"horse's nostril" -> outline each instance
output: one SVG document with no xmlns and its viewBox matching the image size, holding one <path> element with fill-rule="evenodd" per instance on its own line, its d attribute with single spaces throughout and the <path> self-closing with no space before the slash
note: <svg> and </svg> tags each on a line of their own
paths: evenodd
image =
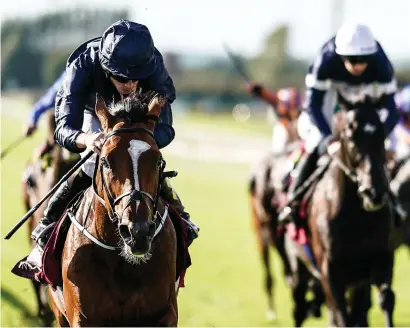
<svg viewBox="0 0 410 328">
<path fill-rule="evenodd" d="M 128 226 L 123 224 L 122 223 L 119 227 L 119 232 L 122 238 L 126 239 L 131 237 L 131 233 Z"/>
</svg>

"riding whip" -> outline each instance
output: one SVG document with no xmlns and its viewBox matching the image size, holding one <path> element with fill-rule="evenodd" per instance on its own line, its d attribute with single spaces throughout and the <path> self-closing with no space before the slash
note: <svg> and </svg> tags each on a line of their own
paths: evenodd
<svg viewBox="0 0 410 328">
<path fill-rule="evenodd" d="M 3 159 L 8 153 L 11 150 L 18 146 L 21 142 L 25 140 L 26 136 L 25 135 L 21 135 L 23 136 L 20 136 L 11 143 L 7 148 L 2 151 L 0 155 L 0 159 Z"/>
<path fill-rule="evenodd" d="M 229 48 L 226 44 L 223 44 L 223 46 L 228 56 L 237 72 L 242 76 L 247 83 L 249 83 L 252 81 L 251 80 L 248 73 L 247 73 L 243 63 Z"/>
<path fill-rule="evenodd" d="M 25 214 L 23 218 L 21 218 L 19 222 L 6 234 L 5 239 L 7 240 L 11 238 L 14 234 L 28 219 L 31 215 L 39 209 L 39 208 L 49 196 L 53 194 L 61 184 L 67 180 L 77 169 L 81 167 L 81 165 L 87 161 L 94 153 L 93 151 L 89 151 L 84 157 L 71 168 L 45 196 L 32 208 Z"/>
</svg>

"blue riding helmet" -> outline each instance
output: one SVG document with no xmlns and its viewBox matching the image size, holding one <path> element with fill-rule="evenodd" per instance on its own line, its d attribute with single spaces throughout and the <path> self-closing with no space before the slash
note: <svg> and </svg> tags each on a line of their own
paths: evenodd
<svg viewBox="0 0 410 328">
<path fill-rule="evenodd" d="M 99 58 L 101 66 L 111 75 L 130 80 L 140 80 L 152 75 L 156 68 L 157 64 L 156 58 L 154 54 L 155 48 L 150 32 L 146 26 L 126 20 L 120 20 L 109 27 L 104 33 L 101 39 L 100 46 Z"/>
</svg>

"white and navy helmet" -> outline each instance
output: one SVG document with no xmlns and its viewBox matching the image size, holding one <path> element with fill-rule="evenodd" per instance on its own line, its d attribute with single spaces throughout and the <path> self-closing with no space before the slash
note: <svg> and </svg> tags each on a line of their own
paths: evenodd
<svg viewBox="0 0 410 328">
<path fill-rule="evenodd" d="M 367 56 L 375 54 L 377 51 L 377 43 L 374 37 L 369 28 L 365 25 L 357 23 L 345 23 L 338 31 L 336 35 L 335 41 L 336 49 L 335 48 L 336 53 L 342 56 L 354 57 L 357 56 Z"/>
</svg>

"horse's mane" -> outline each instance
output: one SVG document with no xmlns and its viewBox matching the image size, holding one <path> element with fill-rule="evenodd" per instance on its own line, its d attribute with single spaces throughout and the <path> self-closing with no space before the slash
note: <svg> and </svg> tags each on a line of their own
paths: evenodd
<svg viewBox="0 0 410 328">
<path fill-rule="evenodd" d="M 148 105 L 151 100 L 158 94 L 153 91 L 149 91 L 144 93 L 140 90 L 122 98 L 120 101 L 111 103 L 111 104 L 108 108 L 109 112 L 112 116 L 122 118 L 130 123 L 134 123 L 144 121 L 145 117 L 148 112 Z"/>
</svg>

